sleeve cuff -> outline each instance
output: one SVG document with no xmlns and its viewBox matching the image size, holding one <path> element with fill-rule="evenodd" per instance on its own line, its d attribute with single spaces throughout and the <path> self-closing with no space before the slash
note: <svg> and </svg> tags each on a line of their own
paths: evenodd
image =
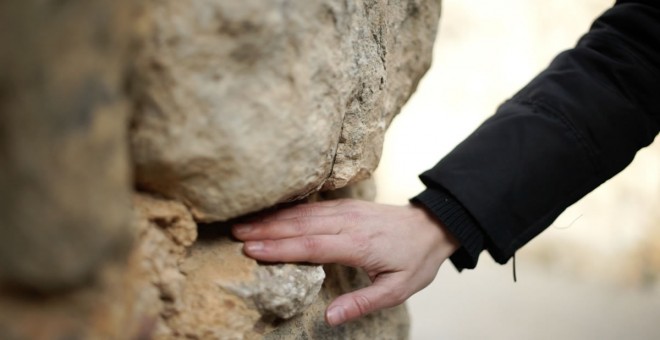
<svg viewBox="0 0 660 340">
<path fill-rule="evenodd" d="M 475 268 L 478 260 L 479 255 L 485 246 L 485 236 L 479 227 L 477 222 L 463 206 L 449 193 L 443 189 L 434 188 L 432 189 L 427 189 L 415 197 L 411 199 L 411 203 L 420 205 L 424 207 L 441 222 L 445 227 L 459 242 L 461 246 L 450 258 L 450 259 L 458 271 Z"/>
</svg>

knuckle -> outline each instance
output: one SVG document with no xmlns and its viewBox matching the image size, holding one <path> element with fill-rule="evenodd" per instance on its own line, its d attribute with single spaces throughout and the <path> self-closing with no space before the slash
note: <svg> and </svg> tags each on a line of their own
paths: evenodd
<svg viewBox="0 0 660 340">
<path fill-rule="evenodd" d="M 302 204 L 297 206 L 296 207 L 296 212 L 299 216 L 304 217 L 314 216 L 316 209 L 315 205 L 309 204 Z"/>
<path fill-rule="evenodd" d="M 309 221 L 307 218 L 301 217 L 297 217 L 293 219 L 292 220 L 292 224 L 293 232 L 297 234 L 298 235 L 302 235 L 306 233 L 308 228 Z"/>
<path fill-rule="evenodd" d="M 357 211 L 348 211 L 343 214 L 344 223 L 349 226 L 353 226 L 361 224 L 359 223 L 362 217 L 361 213 Z"/>
<path fill-rule="evenodd" d="M 363 233 L 355 233 L 351 234 L 351 238 L 352 248 L 355 254 L 355 256 L 359 258 L 369 254 L 370 241 L 368 236 Z"/>
<path fill-rule="evenodd" d="M 369 299 L 365 296 L 360 294 L 356 294 L 353 298 L 353 302 L 356 307 L 358 311 L 360 316 L 366 315 L 372 311 L 373 305 Z"/>
<path fill-rule="evenodd" d="M 311 254 L 315 254 L 318 251 L 319 247 L 319 243 L 317 239 L 312 237 L 303 237 L 301 241 L 303 247 L 306 251 L 307 252 Z"/>
<path fill-rule="evenodd" d="M 404 291 L 400 289 L 393 289 L 388 291 L 387 296 L 387 300 L 391 302 L 389 303 L 393 306 L 399 305 L 403 303 L 407 300 L 407 297 Z"/>
<path fill-rule="evenodd" d="M 407 292 L 404 281 L 399 283 L 391 283 L 385 288 L 384 293 L 384 300 L 388 301 L 387 305 L 391 307 L 394 306 L 399 305 L 405 302 L 412 294 Z"/>
</svg>

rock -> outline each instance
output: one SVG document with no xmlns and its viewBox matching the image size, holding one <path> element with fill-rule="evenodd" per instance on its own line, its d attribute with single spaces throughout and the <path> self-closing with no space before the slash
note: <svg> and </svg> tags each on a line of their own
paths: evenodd
<svg viewBox="0 0 660 340">
<path fill-rule="evenodd" d="M 171 336 L 172 332 L 167 322 L 171 317 L 181 311 L 183 303 L 181 293 L 186 283 L 186 276 L 180 271 L 179 264 L 187 258 L 189 248 L 197 238 L 197 226 L 187 208 L 179 202 L 159 198 L 142 194 L 136 194 L 133 199 L 135 213 L 136 241 L 136 246 L 131 256 L 126 275 L 128 280 L 126 286 L 135 294 L 135 299 L 127 306 L 134 320 L 149 320 L 150 325 L 144 332 L 148 338 L 153 336 L 157 338 Z M 135 329 L 141 328 L 136 325 Z"/>
<path fill-rule="evenodd" d="M 225 287 L 245 299 L 249 299 L 254 304 L 261 314 L 266 316 L 273 315 L 280 318 L 288 319 L 302 312 L 310 306 L 318 294 L 324 279 L 325 275 L 321 266 L 308 265 L 280 264 L 269 265 L 265 264 L 256 267 L 256 280 L 237 287 Z"/>
<path fill-rule="evenodd" d="M 225 232 L 219 232 L 210 226 L 212 235 L 208 236 L 209 226 L 202 227 L 208 232 L 197 240 L 197 227 L 189 211 L 180 203 L 147 195 L 139 194 L 134 197 L 138 238 L 127 275 L 130 280 L 127 285 L 136 297 L 132 304 L 128 305 L 135 320 L 154 320 L 148 335 L 157 338 L 173 338 L 184 337 L 241 339 L 247 335 L 257 336 L 253 329 L 262 318 L 283 317 L 291 317 L 304 311 L 317 296 L 324 278 L 321 266 L 297 265 L 261 265 L 243 255 L 241 243 L 230 240 Z"/>
<path fill-rule="evenodd" d="M 109 264 L 99 268 L 99 278 L 93 282 L 69 292 L 46 295 L 0 287 L 0 339 L 144 339 L 172 337 L 174 333 L 168 326 L 166 319 L 178 311 L 182 305 L 180 292 L 185 284 L 186 277 L 179 269 L 179 264 L 187 255 L 187 250 L 197 238 L 197 227 L 189 211 L 180 203 L 140 194 L 133 197 L 134 217 L 132 223 L 135 243 L 127 262 Z"/>
<path fill-rule="evenodd" d="M 147 6 L 153 31 L 136 63 L 134 81 L 136 109 L 131 126 L 131 146 L 138 185 L 145 190 L 158 193 L 185 203 L 198 221 L 222 221 L 286 201 L 303 197 L 321 188 L 336 189 L 369 176 L 379 161 L 384 130 L 408 98 L 429 66 L 440 7 L 439 0 L 344 1 L 334 0 L 289 2 L 282 0 L 264 2 L 259 0 L 233 1 L 201 0 L 194 3 L 176 0 L 150 1 Z"/>
<path fill-rule="evenodd" d="M 127 263 L 109 265 L 99 268 L 100 278 L 92 284 L 67 293 L 44 296 L 0 287 L 0 338 L 5 339 L 89 339 L 298 339 L 302 338 L 327 339 L 406 339 L 408 331 L 408 319 L 404 306 L 381 311 L 339 327 L 328 327 L 324 320 L 325 307 L 337 296 L 368 285 L 371 281 L 363 271 L 338 265 L 325 265 L 327 277 L 323 282 L 323 269 L 319 266 L 286 264 L 264 265 L 246 257 L 242 252 L 242 244 L 231 239 L 225 227 L 212 225 L 202 226 L 200 234 L 190 212 L 179 202 L 137 193 L 133 198 L 135 243 Z"/>
<path fill-rule="evenodd" d="M 271 331 L 265 333 L 263 338 L 269 340 L 326 339 L 346 339 L 367 340 L 371 339 L 396 340 L 408 339 L 410 324 L 406 307 L 403 305 L 373 313 L 359 319 L 337 327 L 331 327 L 326 324 L 323 316 L 327 305 L 339 295 L 364 287 L 371 283 L 368 277 L 362 270 L 338 265 L 326 265 L 324 267 L 327 277 L 318 298 L 307 310 L 300 315 L 280 323 Z"/>
<path fill-rule="evenodd" d="M 67 1 L 1 1 L 0 6 L 0 124 L 0 283 L 47 293 L 71 288 L 85 284 L 97 274 L 97 270 L 109 261 L 121 259 L 128 251 L 130 214 L 130 180 L 127 147 L 128 104 L 123 89 L 128 44 L 132 34 L 132 1 L 71 0 Z"/>
<path fill-rule="evenodd" d="M 327 327 L 323 310 L 334 297 L 370 284 L 363 271 L 335 265 L 322 267 L 299 264 L 262 264 L 243 255 L 241 243 L 230 237 L 228 219 L 297 199 L 316 200 L 345 197 L 371 198 L 374 186 L 361 180 L 369 176 L 378 162 L 384 131 L 429 65 L 439 9 L 438 0 L 323 0 L 315 1 L 143 0 L 145 17 L 135 18 L 132 1 L 71 0 L 65 1 L 0 1 L 0 203 L 0 338 L 5 339 L 262 339 L 339 338 L 362 339 L 407 338 L 408 322 L 404 306 L 385 310 L 340 327 Z M 138 37 L 142 21 L 151 26 L 137 58 L 128 58 L 132 37 Z M 149 192 L 132 195 L 128 150 L 134 164 L 136 187 Z M 223 221 L 197 225 L 197 221 Z"/>
<path fill-rule="evenodd" d="M 199 237 L 193 237 L 194 223 L 190 214 L 180 203 L 144 195 L 137 195 L 134 200 L 138 222 L 139 240 L 131 261 L 131 269 L 127 271 L 128 285 L 135 296 L 132 303 L 127 305 L 132 310 L 130 320 L 152 320 L 144 334 L 156 339 L 187 338 L 254 339 L 268 338 L 279 339 L 297 339 L 299 334 L 319 335 L 311 338 L 339 338 L 366 339 L 368 335 L 385 339 L 402 339 L 407 337 L 408 324 L 405 306 L 379 312 L 345 326 L 335 328 L 325 325 L 324 310 L 328 303 L 339 295 L 369 284 L 369 279 L 362 271 L 338 265 L 325 266 L 328 276 L 324 282 L 324 273 L 321 266 L 285 264 L 260 264 L 242 254 L 242 244 L 231 239 L 226 227 L 215 225 L 202 225 Z M 129 334 L 137 334 L 140 327 L 133 325 Z M 186 239 L 195 241 L 178 244 L 174 239 Z M 169 234 L 178 230 L 179 237 Z"/>
<path fill-rule="evenodd" d="M 186 275 L 186 281 L 174 300 L 181 302 L 176 312 L 165 321 L 174 334 L 184 334 L 202 338 L 206 337 L 240 339 L 246 336 L 257 336 L 254 330 L 257 325 L 275 317 L 289 318 L 304 311 L 315 299 L 321 287 L 324 276 L 322 268 L 317 266 L 287 264 L 283 265 L 260 265 L 255 261 L 243 256 L 241 244 L 230 240 L 225 236 L 201 240 L 190 249 L 190 255 L 181 263 L 180 270 Z M 273 326 L 264 324 L 263 329 L 272 329 Z"/>
</svg>

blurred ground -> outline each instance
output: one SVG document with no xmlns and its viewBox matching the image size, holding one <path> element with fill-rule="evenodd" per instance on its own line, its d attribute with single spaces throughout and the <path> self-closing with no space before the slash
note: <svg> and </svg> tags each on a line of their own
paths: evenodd
<svg viewBox="0 0 660 340">
<path fill-rule="evenodd" d="M 412 339 L 622 339 L 659 339 L 660 332 L 660 139 L 640 153 L 630 167 L 569 209 L 545 232 L 517 253 L 519 283 L 513 284 L 511 277 L 511 266 L 496 266 L 485 253 L 477 270 L 458 275 L 450 264 L 445 265 L 432 285 L 408 301 L 413 323 Z M 601 0 L 557 0 L 550 2 L 518 0 L 445 0 L 433 67 L 421 82 L 418 90 L 391 127 L 387 135 L 381 165 L 376 175 L 379 191 L 377 201 L 401 205 L 424 188 L 416 176 L 432 166 L 492 113 L 501 102 L 512 95 L 548 64 L 557 53 L 573 46 L 594 19 L 614 2 Z"/>
</svg>

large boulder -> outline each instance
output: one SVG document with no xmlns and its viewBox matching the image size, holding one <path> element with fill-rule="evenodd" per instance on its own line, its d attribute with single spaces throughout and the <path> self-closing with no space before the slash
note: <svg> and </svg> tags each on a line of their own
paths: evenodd
<svg viewBox="0 0 660 340">
<path fill-rule="evenodd" d="M 263 264 L 244 256 L 241 243 L 230 237 L 229 226 L 235 217 L 303 197 L 305 201 L 349 197 L 373 199 L 374 184 L 365 180 L 378 164 L 385 129 L 412 92 L 429 65 L 439 9 L 439 0 L 284 1 L 234 0 L 57 1 L 12 0 L 0 2 L 0 302 L 0 339 L 204 339 L 290 339 L 311 338 L 406 339 L 409 323 L 404 306 L 382 311 L 340 327 L 329 327 L 323 320 L 323 311 L 335 297 L 371 283 L 364 271 L 337 265 Z M 130 183 L 131 150 L 136 182 Z M 132 15 L 135 3 L 141 5 L 140 17 Z M 129 59 L 130 46 L 136 47 L 137 57 Z M 133 183 L 142 191 L 131 196 Z"/>
<path fill-rule="evenodd" d="M 384 133 L 391 120 L 408 98 L 429 66 L 440 7 L 439 0 L 378 0 L 266 1 L 256 0 L 234 1 L 203 0 L 197 1 L 161 0 L 151 2 L 148 14 L 152 32 L 136 62 L 134 85 L 137 110 L 131 123 L 131 143 L 137 183 L 143 189 L 185 202 L 199 221 L 220 221 L 268 207 L 276 203 L 303 197 L 317 190 L 339 188 L 369 176 L 379 161 Z"/>
</svg>

